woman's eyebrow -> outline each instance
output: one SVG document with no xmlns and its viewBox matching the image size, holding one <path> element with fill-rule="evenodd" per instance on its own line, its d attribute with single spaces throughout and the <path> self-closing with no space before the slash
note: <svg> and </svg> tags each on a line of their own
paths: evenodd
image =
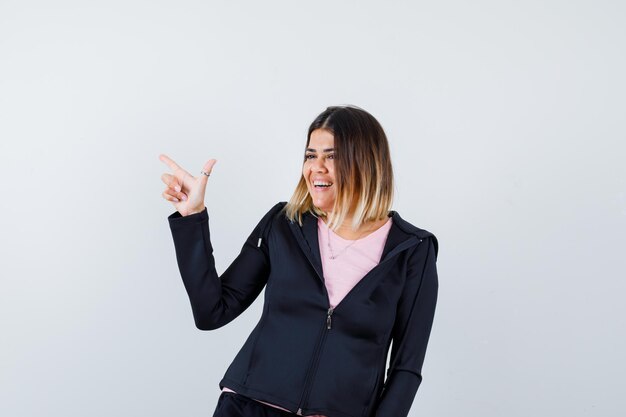
<svg viewBox="0 0 626 417">
<path fill-rule="evenodd" d="M 326 148 L 328 149 L 324 149 L 323 152 L 325 152 L 325 153 L 334 151 L 334 148 Z M 306 151 L 312 152 L 316 152 L 316 150 L 312 148 L 307 148 Z"/>
</svg>

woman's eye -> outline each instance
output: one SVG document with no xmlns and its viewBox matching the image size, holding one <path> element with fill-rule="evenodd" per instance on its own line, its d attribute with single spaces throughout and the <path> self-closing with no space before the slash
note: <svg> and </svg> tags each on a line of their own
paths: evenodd
<svg viewBox="0 0 626 417">
<path fill-rule="evenodd" d="M 306 154 L 305 156 L 305 160 L 316 158 L 316 155 L 314 154 Z M 325 157 L 329 159 L 334 159 L 334 154 L 330 154 Z"/>
</svg>

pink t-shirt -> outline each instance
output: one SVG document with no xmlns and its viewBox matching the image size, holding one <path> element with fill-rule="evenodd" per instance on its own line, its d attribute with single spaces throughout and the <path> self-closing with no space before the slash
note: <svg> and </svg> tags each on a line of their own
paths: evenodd
<svg viewBox="0 0 626 417">
<path fill-rule="evenodd" d="M 358 240 L 348 240 L 341 237 L 332 231 L 321 218 L 318 218 L 318 237 L 324 277 L 331 307 L 335 308 L 354 286 L 372 269 L 380 262 L 386 239 L 393 220 L 389 218 L 385 224 L 373 232 Z M 337 259 L 331 259 L 330 255 L 335 255 Z"/>
<path fill-rule="evenodd" d="M 372 269 L 379 263 L 392 222 L 391 218 L 381 227 L 363 238 L 356 240 L 348 240 L 341 237 L 332 231 L 321 218 L 318 218 L 318 237 L 325 284 L 328 294 L 331 307 L 335 308 L 356 284 Z M 289 412 L 291 411 L 279 406 L 258 400 L 255 401 Z M 225 386 L 222 391 L 235 392 Z M 321 414 L 307 417 L 326 417 Z M 331 254 L 335 255 L 337 259 L 330 259 Z"/>
</svg>

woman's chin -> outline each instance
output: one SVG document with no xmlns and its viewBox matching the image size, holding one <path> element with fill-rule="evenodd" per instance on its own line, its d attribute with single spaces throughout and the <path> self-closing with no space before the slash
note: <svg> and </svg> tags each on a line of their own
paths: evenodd
<svg viewBox="0 0 626 417">
<path fill-rule="evenodd" d="M 314 202 L 314 205 L 319 209 L 325 212 L 326 213 L 328 213 L 332 211 L 332 205 L 322 204 L 318 204 Z"/>
<path fill-rule="evenodd" d="M 309 194 L 312 200 L 313 205 L 319 209 L 328 213 L 328 212 L 332 211 L 334 204 L 334 198 L 328 198 L 332 196 L 320 196 L 319 193 L 314 190 L 313 192 L 309 191 Z"/>
</svg>

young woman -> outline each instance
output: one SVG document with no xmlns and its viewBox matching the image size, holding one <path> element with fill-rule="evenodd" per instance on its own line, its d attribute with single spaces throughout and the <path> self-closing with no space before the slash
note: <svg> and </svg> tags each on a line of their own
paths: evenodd
<svg viewBox="0 0 626 417">
<path fill-rule="evenodd" d="M 159 156 L 173 171 L 162 175 L 167 187 L 162 196 L 173 203 L 177 211 L 168 217 L 180 272 L 190 300 L 196 326 L 203 330 L 212 330 L 227 324 L 241 314 L 265 288 L 263 313 L 258 323 L 232 362 L 219 384 L 222 391 L 213 417 L 268 416 L 375 417 L 401 417 L 407 415 L 422 379 L 421 371 L 435 311 L 438 288 L 436 263 L 438 243 L 434 235 L 409 223 L 391 208 L 393 193 L 393 174 L 387 138 L 378 121 L 364 110 L 353 106 L 329 107 L 316 118 L 309 128 L 300 180 L 289 202 L 279 202 L 267 211 L 245 242 L 239 255 L 220 276 L 216 272 L 204 198 L 206 185 L 216 160 L 208 160 L 198 177 L 194 177 L 165 155 Z M 390 365 L 385 373 L 385 366 L 391 345 Z"/>
</svg>

